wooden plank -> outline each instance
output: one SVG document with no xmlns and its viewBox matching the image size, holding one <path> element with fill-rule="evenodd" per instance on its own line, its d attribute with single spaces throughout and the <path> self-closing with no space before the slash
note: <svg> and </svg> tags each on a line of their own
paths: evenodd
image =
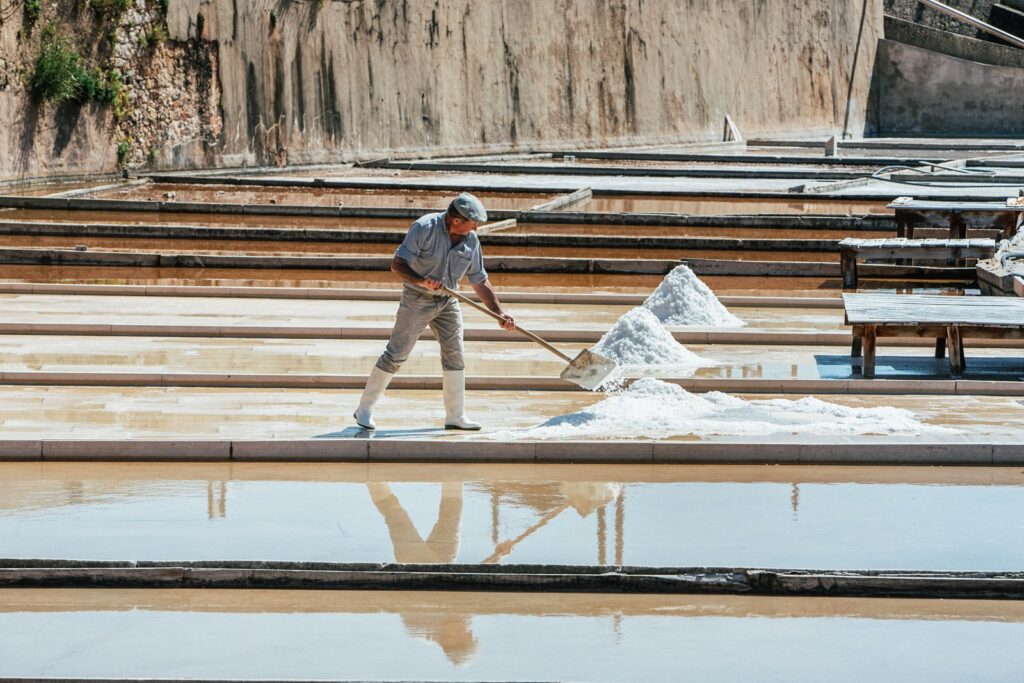
<svg viewBox="0 0 1024 683">
<path fill-rule="evenodd" d="M 852 324 L 956 324 L 980 326 L 1015 327 L 1024 327 L 1024 300 L 1010 297 L 956 297 L 931 295 L 843 294 L 844 306 L 848 321 Z"/>
<path fill-rule="evenodd" d="M 1024 212 L 1024 206 L 1009 206 L 1005 203 L 993 202 L 959 202 L 920 200 L 913 200 L 905 202 L 892 202 L 886 206 L 891 209 L 909 211 L 969 211 L 991 213 Z"/>
<path fill-rule="evenodd" d="M 548 211 L 563 210 L 590 200 L 593 194 L 591 187 L 585 187 L 571 193 L 560 196 L 550 201 L 539 204 L 531 207 L 530 211 Z"/>
<path fill-rule="evenodd" d="M 988 238 L 954 239 L 918 239 L 896 238 L 866 239 L 860 238 L 846 238 L 839 243 L 840 248 L 848 248 L 860 253 L 880 248 L 893 249 L 929 249 L 939 251 L 951 248 L 966 248 L 982 250 L 989 249 L 995 249 L 995 240 Z"/>
<path fill-rule="evenodd" d="M 949 361 L 950 375 L 954 378 L 960 378 L 963 373 L 963 351 L 962 342 L 959 329 L 956 325 L 947 325 L 947 331 L 946 338 L 949 349 Z"/>
<path fill-rule="evenodd" d="M 480 235 L 489 234 L 503 230 L 516 227 L 517 223 L 516 219 L 513 218 L 484 224 L 477 229 L 478 236 Z"/>
<path fill-rule="evenodd" d="M 855 253 L 848 249 L 841 250 L 841 272 L 843 287 L 845 289 L 856 289 L 857 285 L 857 261 Z"/>
<path fill-rule="evenodd" d="M 864 258 L 871 258 L 874 254 L 889 253 L 897 253 L 901 255 L 918 254 L 932 255 L 937 258 L 955 251 L 962 253 L 985 254 L 993 254 L 995 250 L 994 246 L 972 247 L 967 245 L 939 246 L 891 245 L 887 246 L 877 246 L 856 248 L 844 247 Z"/>
<path fill-rule="evenodd" d="M 876 336 L 880 338 L 884 337 L 901 338 L 924 338 L 944 336 L 946 325 L 929 323 L 927 324 L 912 324 L 904 325 L 882 324 L 876 326 Z M 959 326 L 962 338 L 966 339 L 970 338 L 996 340 L 1007 340 L 1024 339 L 1024 329 L 968 326 Z M 854 326 L 854 330 L 859 328 Z"/>
<path fill-rule="evenodd" d="M 864 378 L 869 379 L 873 378 L 875 374 L 876 350 L 876 329 L 874 325 L 869 325 L 864 328 L 863 343 L 863 374 Z"/>
<path fill-rule="evenodd" d="M 890 246 L 858 250 L 857 254 L 860 259 L 901 258 L 922 258 L 941 259 L 953 255 L 953 250 L 946 248 L 924 247 L 910 247 Z"/>
</svg>

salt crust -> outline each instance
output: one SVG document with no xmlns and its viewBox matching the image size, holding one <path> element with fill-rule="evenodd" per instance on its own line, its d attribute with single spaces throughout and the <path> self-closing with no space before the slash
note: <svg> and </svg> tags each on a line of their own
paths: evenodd
<svg viewBox="0 0 1024 683">
<path fill-rule="evenodd" d="M 669 330 L 665 328 L 655 315 L 646 308 L 638 307 L 625 313 L 592 349 L 596 352 L 613 360 L 621 366 L 670 367 L 684 367 L 693 368 L 711 364 L 676 341 Z"/>
<path fill-rule="evenodd" d="M 656 318 L 666 325 L 692 325 L 722 327 L 742 327 L 745 323 L 727 310 L 707 285 L 685 265 L 680 265 L 671 271 L 652 294 L 642 303 L 643 307 L 653 313 Z"/>
<path fill-rule="evenodd" d="M 830 436 L 853 435 L 916 435 L 924 433 L 958 433 L 953 429 L 922 424 L 910 411 L 890 407 L 854 408 L 825 402 L 811 396 L 797 400 L 773 399 L 747 401 L 719 392 L 695 395 L 676 385 L 649 378 L 634 381 L 627 389 L 607 395 L 604 399 L 585 409 L 553 418 L 531 428 L 486 434 L 486 438 L 520 440 L 627 438 L 663 438 L 677 435 L 762 437 L 777 434 L 793 434 Z"/>
<path fill-rule="evenodd" d="M 678 343 L 664 324 L 682 325 L 731 326 L 745 324 L 726 310 L 709 288 L 684 265 L 673 270 L 643 305 L 626 312 L 593 348 L 622 367 L 602 388 L 607 397 L 588 408 L 553 418 L 531 428 L 482 434 L 483 438 L 512 440 L 531 439 L 662 438 L 681 435 L 762 437 L 775 434 L 836 435 L 917 435 L 925 432 L 957 433 L 952 429 L 920 423 L 910 411 L 890 407 L 854 408 L 826 402 L 813 397 L 746 401 L 717 391 L 697 396 L 676 385 L 651 378 L 638 379 L 625 387 L 624 371 L 670 369 L 688 374 L 701 365 L 714 365 Z"/>
</svg>

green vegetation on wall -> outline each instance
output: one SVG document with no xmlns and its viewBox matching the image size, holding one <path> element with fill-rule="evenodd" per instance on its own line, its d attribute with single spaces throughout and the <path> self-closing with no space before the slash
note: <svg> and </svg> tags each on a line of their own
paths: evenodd
<svg viewBox="0 0 1024 683">
<path fill-rule="evenodd" d="M 131 139 L 124 139 L 119 142 L 117 148 L 117 162 L 118 166 L 124 166 L 125 163 L 131 151 Z"/>
<path fill-rule="evenodd" d="M 95 102 L 105 105 L 115 105 L 122 93 L 121 74 L 115 70 L 105 71 L 87 69 L 77 46 L 71 38 L 50 25 L 45 30 L 29 84 L 33 93 L 40 101 L 58 103 L 69 101 Z"/>
<path fill-rule="evenodd" d="M 34 25 L 41 15 L 41 0 L 24 0 L 24 4 L 25 22 L 30 26 Z"/>
<path fill-rule="evenodd" d="M 130 0 L 89 0 L 89 5 L 92 10 L 98 14 L 105 16 L 119 16 L 125 12 L 130 5 Z"/>
<path fill-rule="evenodd" d="M 80 80 L 84 72 L 81 63 L 81 54 L 68 36 L 57 32 L 51 25 L 44 34 L 31 79 L 31 89 L 35 96 L 43 101 L 62 102 L 78 98 L 81 86 Z"/>
</svg>

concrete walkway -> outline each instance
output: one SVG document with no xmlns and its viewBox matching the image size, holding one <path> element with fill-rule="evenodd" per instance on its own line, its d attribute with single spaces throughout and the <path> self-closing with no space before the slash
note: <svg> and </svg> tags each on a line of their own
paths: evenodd
<svg viewBox="0 0 1024 683">
<path fill-rule="evenodd" d="M 357 390 L 344 390 L 170 387 L 121 387 L 0 386 L 0 418 L 4 439 L 126 439 L 211 440 L 344 439 L 356 436 L 351 414 L 361 393 Z M 1019 440 L 1024 407 L 1020 401 L 999 397 L 967 396 L 882 396 L 824 395 L 823 400 L 853 407 L 890 406 L 909 410 L 924 423 L 951 427 L 958 431 L 927 435 L 833 435 L 827 438 L 781 434 L 749 437 L 707 436 L 712 442 L 793 443 L 969 443 L 974 442 L 1013 443 Z M 467 399 L 470 413 L 492 430 L 523 429 L 597 403 L 603 396 L 583 392 L 471 391 Z M 440 390 L 389 390 L 378 410 L 378 441 L 413 438 L 470 438 L 440 429 L 443 419 Z M 760 401 L 775 397 L 769 394 L 749 397 Z"/>
</svg>

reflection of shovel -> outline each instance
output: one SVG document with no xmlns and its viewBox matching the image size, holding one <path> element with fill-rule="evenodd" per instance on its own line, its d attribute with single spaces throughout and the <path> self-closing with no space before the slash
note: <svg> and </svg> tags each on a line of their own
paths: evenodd
<svg viewBox="0 0 1024 683">
<path fill-rule="evenodd" d="M 567 367 L 560 373 L 561 378 L 574 383 L 588 390 L 595 391 L 618 367 L 614 361 L 589 349 L 584 349 L 573 359 L 537 335 L 521 327 L 517 323 L 516 330 L 536 342 L 568 363 Z M 447 288 L 443 288 L 445 293 L 458 299 L 481 311 L 500 322 L 502 318 L 482 305 L 464 295 Z"/>
</svg>

